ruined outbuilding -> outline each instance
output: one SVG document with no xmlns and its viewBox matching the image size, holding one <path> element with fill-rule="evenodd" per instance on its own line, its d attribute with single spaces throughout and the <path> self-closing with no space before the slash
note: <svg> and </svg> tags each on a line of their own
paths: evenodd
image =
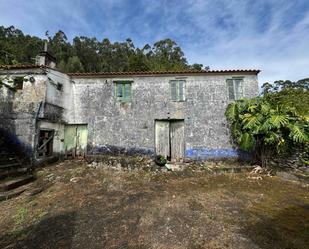
<svg viewBox="0 0 309 249">
<path fill-rule="evenodd" d="M 219 70 L 168 72 L 135 72 L 73 73 L 65 74 L 56 69 L 56 61 L 48 52 L 42 52 L 36 59 L 36 65 L 0 66 L 0 129 L 37 163 L 48 158 L 69 155 L 78 155 L 108 153 L 142 154 L 151 155 L 160 154 L 171 160 L 201 160 L 213 158 L 237 158 L 241 154 L 231 141 L 228 125 L 224 113 L 227 106 L 230 102 L 244 97 L 249 98 L 258 95 L 258 84 L 257 75 L 260 70 Z"/>
</svg>

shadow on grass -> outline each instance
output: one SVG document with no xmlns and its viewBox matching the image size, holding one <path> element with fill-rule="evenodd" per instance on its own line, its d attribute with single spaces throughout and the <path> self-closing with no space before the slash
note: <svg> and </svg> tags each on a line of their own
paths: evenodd
<svg viewBox="0 0 309 249">
<path fill-rule="evenodd" d="M 284 209 L 280 212 L 276 214 L 271 218 L 265 216 L 261 217 L 257 223 L 244 227 L 243 232 L 245 234 L 257 245 L 261 248 L 266 249 L 309 249 L 309 205 L 297 205 Z"/>
<path fill-rule="evenodd" d="M 11 233 L 5 235 L 0 238 L 0 248 L 8 248 L 12 249 L 23 248 L 50 249 L 55 248 L 71 248 L 72 241 L 74 230 L 75 212 L 71 212 L 69 213 L 65 213 L 43 219 L 36 225 L 27 227 L 22 230 L 15 231 Z"/>
</svg>

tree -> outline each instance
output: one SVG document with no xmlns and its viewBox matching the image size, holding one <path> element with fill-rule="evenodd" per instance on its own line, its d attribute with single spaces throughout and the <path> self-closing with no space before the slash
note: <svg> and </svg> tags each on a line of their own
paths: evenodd
<svg viewBox="0 0 309 249">
<path fill-rule="evenodd" d="M 280 82 L 280 88 L 277 81 L 274 86 L 264 85 L 267 89 L 263 88 L 264 95 L 250 99 L 244 99 L 231 103 L 226 110 L 225 114 L 231 125 L 231 132 L 234 139 L 241 149 L 254 152 L 257 160 L 265 167 L 270 157 L 288 150 L 289 148 L 301 146 L 308 149 L 309 143 L 309 106 L 308 102 L 301 108 L 294 106 L 295 100 L 291 101 L 295 96 L 295 89 L 291 90 L 291 82 Z M 300 92 L 304 93 L 303 98 L 308 100 L 308 93 L 306 88 L 297 88 L 297 95 Z M 275 89 L 274 92 L 270 91 L 270 89 Z"/>
<path fill-rule="evenodd" d="M 74 52 L 70 43 L 68 42 L 67 37 L 63 31 L 59 30 L 53 37 L 49 37 L 48 42 L 48 49 L 53 56 L 59 61 L 63 60 L 67 62 L 70 57 L 74 56 Z"/>
<path fill-rule="evenodd" d="M 83 66 L 81 62 L 77 56 L 72 56 L 74 57 L 70 57 L 67 63 L 65 69 L 67 70 L 65 71 L 72 72 L 84 72 L 84 70 Z"/>
<path fill-rule="evenodd" d="M 153 45 L 152 49 L 148 54 L 149 61 L 150 65 L 149 67 L 153 69 L 151 70 L 157 71 L 176 70 L 174 71 L 188 69 L 187 61 L 185 57 L 183 52 L 176 42 L 175 42 L 170 39 L 166 39 L 157 42 Z"/>
<path fill-rule="evenodd" d="M 43 46 L 43 40 L 37 37 L 27 35 L 26 37 L 21 31 L 17 29 L 13 26 L 6 28 L 0 25 L 0 64 L 13 64 L 24 63 L 29 64 L 34 62 L 34 58 L 39 52 Z"/>
<path fill-rule="evenodd" d="M 193 63 L 195 64 L 190 65 L 190 69 L 192 70 L 199 71 L 203 70 L 203 64 Z"/>
<path fill-rule="evenodd" d="M 198 70 L 202 70 L 203 64 L 197 64 L 189 65 L 183 52 L 176 42 L 170 39 L 166 39 L 156 42 L 152 46 L 147 44 L 140 48 L 136 47 L 130 37 L 123 42 L 111 42 L 106 38 L 100 42 L 95 38 L 80 36 L 74 38 L 71 44 L 63 31 L 60 30 L 53 35 L 48 35 L 47 31 L 48 51 L 57 59 L 58 68 L 65 72 L 74 72 L 77 70 L 88 72 L 127 71 L 159 71 Z M 35 56 L 43 49 L 45 40 L 34 36 L 24 35 L 21 30 L 17 29 L 13 26 L 6 28 L 0 25 L 0 64 L 16 64 L 20 63 L 33 64 Z"/>
<path fill-rule="evenodd" d="M 90 38 L 83 36 L 79 37 L 75 37 L 73 41 L 73 48 L 75 53 L 78 57 L 82 64 L 86 72 L 95 72 L 100 71 L 99 64 L 100 66 L 99 47 L 99 43 L 96 38 Z"/>
</svg>

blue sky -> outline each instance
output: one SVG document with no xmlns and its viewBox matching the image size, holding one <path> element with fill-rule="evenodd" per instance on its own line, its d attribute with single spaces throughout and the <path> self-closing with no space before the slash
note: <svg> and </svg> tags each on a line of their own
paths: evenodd
<svg viewBox="0 0 309 249">
<path fill-rule="evenodd" d="M 294 80 L 309 77 L 309 0 L 275 0 L 271 1 L 261 0 L 250 1 L 220 0 L 86 0 L 30 0 L 0 0 L 0 25 L 8 26 L 13 25 L 28 34 L 44 37 L 45 31 L 49 30 L 51 34 L 59 30 L 63 30 L 71 40 L 76 35 L 94 36 L 101 40 L 106 37 L 113 41 L 123 41 L 127 38 L 131 38 L 137 46 L 142 46 L 147 43 L 151 44 L 161 39 L 170 38 L 176 41 L 184 51 L 189 63 L 198 62 L 208 66 L 212 69 L 261 69 L 260 82 L 271 81 L 278 79 L 289 79 Z"/>
</svg>

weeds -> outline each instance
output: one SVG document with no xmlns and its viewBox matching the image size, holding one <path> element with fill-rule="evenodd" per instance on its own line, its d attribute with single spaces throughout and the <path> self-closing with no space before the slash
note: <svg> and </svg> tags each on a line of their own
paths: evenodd
<svg viewBox="0 0 309 249">
<path fill-rule="evenodd" d="M 14 217 L 14 222 L 16 226 L 19 226 L 23 224 L 27 218 L 28 214 L 29 216 L 29 211 L 26 207 L 22 207 L 17 210 L 17 213 Z"/>
</svg>

